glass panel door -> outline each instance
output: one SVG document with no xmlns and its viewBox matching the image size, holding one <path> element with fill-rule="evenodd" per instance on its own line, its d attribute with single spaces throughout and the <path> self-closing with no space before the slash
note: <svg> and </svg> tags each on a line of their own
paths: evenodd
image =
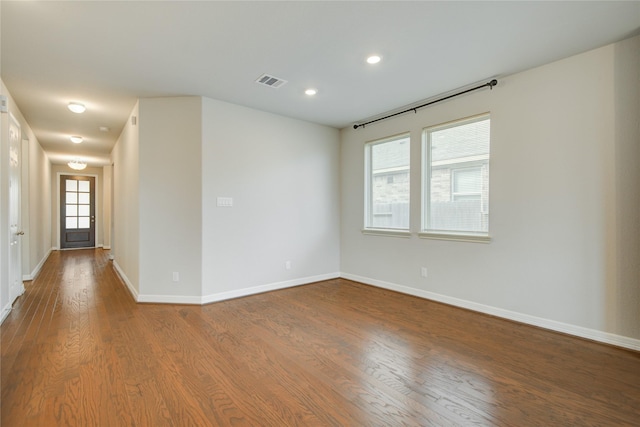
<svg viewBox="0 0 640 427">
<path fill-rule="evenodd" d="M 61 248 L 95 247 L 95 196 L 94 192 L 95 184 L 95 178 L 83 176 L 61 176 L 61 207 L 60 211 L 61 225 Z"/>
</svg>

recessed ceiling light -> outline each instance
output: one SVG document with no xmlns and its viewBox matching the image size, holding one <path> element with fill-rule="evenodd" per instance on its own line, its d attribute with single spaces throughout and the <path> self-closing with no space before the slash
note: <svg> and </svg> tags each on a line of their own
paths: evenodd
<svg viewBox="0 0 640 427">
<path fill-rule="evenodd" d="M 99 129 L 102 132 L 109 132 L 109 127 L 104 126 L 100 126 Z"/>
<path fill-rule="evenodd" d="M 83 141 L 83 137 L 79 136 L 71 136 L 70 139 L 72 143 L 78 144 L 82 142 Z"/>
<path fill-rule="evenodd" d="M 81 113 L 85 112 L 86 108 L 83 104 L 74 102 L 70 103 L 68 105 L 69 110 L 75 113 Z"/>
<path fill-rule="evenodd" d="M 381 57 L 377 55 L 371 55 L 373 56 L 369 56 L 366 61 L 370 64 L 376 64 L 380 62 L 381 61 Z"/>
<path fill-rule="evenodd" d="M 312 88 L 308 88 L 310 89 L 305 90 L 305 94 L 309 96 L 312 96 L 317 94 L 317 90 Z"/>
</svg>

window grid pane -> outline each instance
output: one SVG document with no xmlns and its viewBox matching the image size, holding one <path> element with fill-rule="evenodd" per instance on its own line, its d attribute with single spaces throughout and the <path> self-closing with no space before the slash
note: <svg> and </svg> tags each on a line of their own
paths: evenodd
<svg viewBox="0 0 640 427">
<path fill-rule="evenodd" d="M 77 193 L 75 192 L 66 192 L 66 203 L 69 204 L 77 204 Z"/>
<path fill-rule="evenodd" d="M 488 214 L 490 131 L 490 117 L 487 115 L 477 118 L 459 121 L 448 125 L 425 129 L 423 146 L 426 156 L 425 160 L 426 174 L 424 205 L 423 210 L 425 231 L 464 233 L 488 235 Z"/>
<path fill-rule="evenodd" d="M 67 204 L 66 207 L 66 216 L 77 216 L 78 212 L 78 208 L 77 205 L 71 205 Z"/>
<path fill-rule="evenodd" d="M 77 221 L 77 217 L 66 217 L 66 228 L 69 229 L 76 229 L 78 224 Z"/>
<path fill-rule="evenodd" d="M 90 218 L 91 213 L 90 204 L 90 182 L 78 180 L 66 180 L 65 187 L 65 226 L 67 229 L 90 228 L 91 219 Z"/>
<path fill-rule="evenodd" d="M 365 228 L 400 229 L 409 229 L 410 169 L 410 142 L 409 135 L 403 135 L 395 138 L 370 143 L 365 146 L 367 167 L 367 199 Z"/>
</svg>

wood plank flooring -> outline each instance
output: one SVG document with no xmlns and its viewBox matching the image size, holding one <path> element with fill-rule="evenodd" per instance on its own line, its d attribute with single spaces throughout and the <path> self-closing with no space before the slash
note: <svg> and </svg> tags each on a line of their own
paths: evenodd
<svg viewBox="0 0 640 427">
<path fill-rule="evenodd" d="M 640 426 L 640 354 L 555 333 L 344 280 L 334 280 L 202 306 L 135 304 L 101 249 L 52 253 L 37 280 L 26 284 L 26 290 L 1 328 L 1 427 L 24 426 L 526 426 Z"/>
</svg>

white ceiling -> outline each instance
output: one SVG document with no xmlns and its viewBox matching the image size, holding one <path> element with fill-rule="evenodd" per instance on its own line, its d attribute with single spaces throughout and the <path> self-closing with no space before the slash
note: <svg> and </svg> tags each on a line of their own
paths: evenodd
<svg viewBox="0 0 640 427">
<path fill-rule="evenodd" d="M 638 34 L 640 27 L 640 2 L 601 1 L 575 2 L 405 2 L 353 1 L 331 2 L 287 1 L 283 2 L 145 1 L 0 1 L 1 26 L 1 77 L 53 163 L 63 163 L 81 154 L 93 165 L 107 165 L 110 151 L 138 97 L 199 95 L 339 128 L 424 99 L 489 78 L 507 75 L 601 46 Z M 253 82 L 264 72 L 289 81 L 277 90 Z M 83 102 L 89 109 L 82 115 L 71 114 L 65 107 L 71 101 Z M 384 57 L 376 66 L 367 65 L 364 59 L 373 52 Z M 67 139 L 71 135 L 82 135 L 86 141 L 76 146 Z M 303 93 L 307 87 L 317 88 L 318 94 L 311 98 Z M 111 128 L 107 133 L 97 130 L 101 125 Z"/>
</svg>

